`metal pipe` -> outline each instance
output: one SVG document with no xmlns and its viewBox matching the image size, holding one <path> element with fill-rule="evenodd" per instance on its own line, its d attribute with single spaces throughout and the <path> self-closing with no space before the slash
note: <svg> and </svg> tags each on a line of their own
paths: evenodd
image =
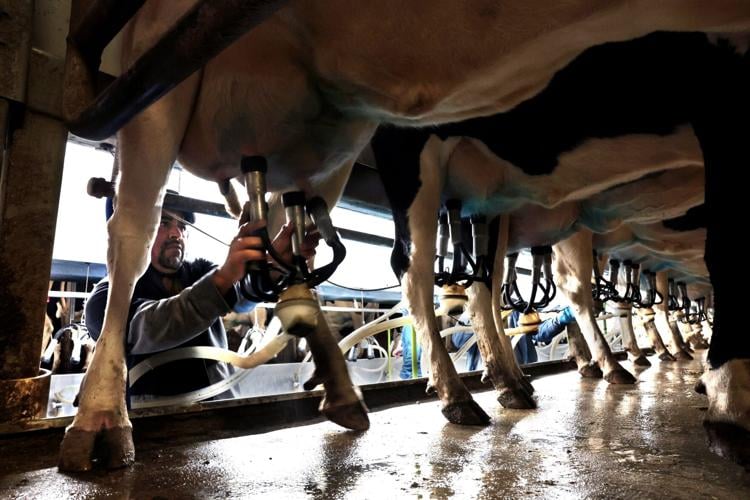
<svg viewBox="0 0 750 500">
<path fill-rule="evenodd" d="M 245 180 L 245 184 L 249 199 L 246 205 L 248 210 L 248 216 L 250 221 L 268 220 L 268 208 L 265 197 L 267 191 L 265 176 L 267 172 L 267 163 L 265 158 L 261 156 L 250 156 L 241 158 L 241 170 Z"/>
<path fill-rule="evenodd" d="M 473 248 L 474 258 L 477 259 L 481 256 L 486 256 L 488 252 L 488 232 L 487 228 L 486 217 L 479 215 L 474 215 L 469 219 L 471 220 Z"/>
<path fill-rule="evenodd" d="M 437 256 L 442 257 L 446 257 L 448 254 L 449 231 L 448 222 L 448 217 L 447 213 L 443 212 L 439 215 L 438 226 L 438 237 Z"/>
<path fill-rule="evenodd" d="M 305 236 L 305 196 L 303 192 L 299 191 L 293 191 L 282 194 L 282 201 L 285 211 L 287 222 L 294 224 L 294 231 L 291 239 L 292 247 L 292 251 L 295 256 L 301 256 L 301 246 Z"/>
<path fill-rule="evenodd" d="M 458 200 L 452 199 L 447 201 L 445 205 L 447 210 L 448 221 L 451 243 L 454 247 L 463 243 L 462 234 L 461 209 L 461 202 Z"/>
</svg>

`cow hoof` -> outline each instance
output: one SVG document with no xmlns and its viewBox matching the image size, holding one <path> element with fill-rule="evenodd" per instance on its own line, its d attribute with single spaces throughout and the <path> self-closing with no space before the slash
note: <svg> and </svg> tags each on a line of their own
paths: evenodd
<svg viewBox="0 0 750 500">
<path fill-rule="evenodd" d="M 94 449 L 97 432 L 70 428 L 67 429 L 60 447 L 60 452 L 58 462 L 58 469 L 62 471 L 80 472 L 92 470 Z"/>
<path fill-rule="evenodd" d="M 588 364 L 579 367 L 578 371 L 582 378 L 602 378 L 604 374 L 596 362 L 593 361 Z"/>
<path fill-rule="evenodd" d="M 683 350 L 678 350 L 674 355 L 674 357 L 678 360 L 692 360 L 693 358 L 690 354 Z"/>
<path fill-rule="evenodd" d="M 636 377 L 622 367 L 618 367 L 605 374 L 604 378 L 608 383 L 613 384 L 634 384 L 636 381 Z"/>
<path fill-rule="evenodd" d="M 730 423 L 716 422 L 704 422 L 704 427 L 706 431 L 710 450 L 721 457 L 735 462 L 744 467 L 747 472 L 750 472 L 750 432 L 742 427 Z"/>
<path fill-rule="evenodd" d="M 321 408 L 321 413 L 330 421 L 345 428 L 358 431 L 363 431 L 369 429 L 370 425 L 367 408 L 361 400 L 357 400 L 355 403 L 324 407 Z"/>
<path fill-rule="evenodd" d="M 455 403 L 451 403 L 443 407 L 441 411 L 447 420 L 452 423 L 460 425 L 487 425 L 490 421 L 489 415 L 472 399 Z"/>
<path fill-rule="evenodd" d="M 645 355 L 642 354 L 633 360 L 633 364 L 637 366 L 643 366 L 648 367 L 652 365 Z"/>
<path fill-rule="evenodd" d="M 536 402 L 533 398 L 530 392 L 528 392 L 523 386 L 516 389 L 505 388 L 500 391 L 497 398 L 498 402 L 505 408 L 514 409 L 534 409 L 537 407 Z"/>
<path fill-rule="evenodd" d="M 673 362 L 671 361 L 676 361 L 675 357 L 673 356 L 668 352 L 664 352 L 659 355 L 659 359 L 662 361 Z"/>
<path fill-rule="evenodd" d="M 704 383 L 700 378 L 695 384 L 694 387 L 695 392 L 699 394 L 706 395 L 706 387 Z"/>
<path fill-rule="evenodd" d="M 132 437 L 132 427 L 122 427 L 106 428 L 99 431 L 90 431 L 71 427 L 66 432 L 61 445 L 58 466 L 59 470 L 64 471 L 78 472 L 91 470 L 95 458 L 108 469 L 114 469 L 132 465 L 135 455 Z"/>
<path fill-rule="evenodd" d="M 729 424 L 750 432 L 750 359 L 735 359 L 725 363 L 718 368 L 706 370 L 700 378 L 708 400 L 708 409 L 704 420 L 711 424 Z"/>
</svg>

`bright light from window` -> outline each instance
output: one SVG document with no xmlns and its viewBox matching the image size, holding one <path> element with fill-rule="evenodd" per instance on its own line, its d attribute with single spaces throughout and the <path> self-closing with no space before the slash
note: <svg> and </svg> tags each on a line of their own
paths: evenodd
<svg viewBox="0 0 750 500">
<path fill-rule="evenodd" d="M 64 168 L 53 255 L 54 259 L 106 264 L 107 236 L 105 216 L 105 201 L 86 195 L 86 185 L 90 177 L 110 177 L 113 159 L 111 154 L 74 143 L 68 143 Z M 334 283 L 354 288 L 379 288 L 394 285 L 398 282 L 390 267 L 390 248 L 346 240 L 347 257 L 331 279 Z M 339 227 L 389 238 L 394 236 L 392 220 L 337 207 L 332 212 L 333 223 Z M 176 168 L 171 171 L 168 187 L 187 197 L 222 203 L 223 199 L 215 183 L 203 180 L 180 168 Z M 191 259 L 202 257 L 217 263 L 224 262 L 228 247 L 192 228 L 189 232 L 186 256 Z M 231 219 L 196 214 L 196 225 L 219 240 L 229 243 L 236 232 L 238 223 Z M 322 241 L 317 256 L 319 266 L 331 261 L 332 254 Z M 524 296 L 528 296 L 530 285 L 528 277 L 520 275 L 519 285 Z M 519 259 L 519 266 L 531 269 L 530 255 L 523 252 Z M 559 294 L 554 303 L 565 302 Z M 401 291 L 397 288 L 391 291 Z"/>
<path fill-rule="evenodd" d="M 66 153 L 53 258 L 81 262 L 106 263 L 107 237 L 104 200 L 91 197 L 86 194 L 86 184 L 91 177 L 110 178 L 113 159 L 111 154 L 75 143 L 68 143 Z M 390 269 L 390 249 L 346 240 L 347 257 L 332 278 L 335 282 L 347 286 L 363 288 L 376 288 L 396 284 L 397 280 Z M 175 168 L 171 172 L 167 187 L 185 196 L 220 203 L 224 202 L 216 184 L 199 178 L 180 168 Z M 393 234 L 392 222 L 386 219 L 340 208 L 333 208 L 332 217 L 335 224 L 340 227 L 391 238 Z M 223 262 L 227 253 L 227 247 L 194 228 L 189 228 L 186 257 L 192 259 L 202 257 L 217 263 Z M 229 243 L 237 231 L 237 223 L 232 219 L 196 214 L 196 226 L 221 241 Z M 319 266 L 329 262 L 332 256 L 325 244 L 321 243 L 318 252 Z"/>
<path fill-rule="evenodd" d="M 86 192 L 88 180 L 92 177 L 110 178 L 114 158 L 110 153 L 74 143 L 68 142 L 66 150 L 53 253 L 53 259 L 95 263 L 106 263 L 107 236 L 105 210 L 105 200 L 91 197 Z"/>
</svg>

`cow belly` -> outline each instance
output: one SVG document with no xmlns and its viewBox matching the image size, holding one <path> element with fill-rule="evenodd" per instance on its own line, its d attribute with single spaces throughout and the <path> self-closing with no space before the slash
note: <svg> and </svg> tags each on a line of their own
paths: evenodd
<svg viewBox="0 0 750 500">
<path fill-rule="evenodd" d="M 692 1 L 648 2 L 616 2 L 605 0 L 580 0 L 562 3 L 544 1 L 512 2 L 433 0 L 362 2 L 355 7 L 343 0 L 330 0 L 325 2 L 299 2 L 288 14 L 304 46 L 313 47 L 312 63 L 328 98 L 342 111 L 388 122 L 414 125 L 444 123 L 505 111 L 536 94 L 547 85 L 553 75 L 588 47 L 607 42 L 632 39 L 657 30 L 686 31 L 733 31 L 750 28 L 750 6 L 738 1 L 708 2 Z"/>
</svg>

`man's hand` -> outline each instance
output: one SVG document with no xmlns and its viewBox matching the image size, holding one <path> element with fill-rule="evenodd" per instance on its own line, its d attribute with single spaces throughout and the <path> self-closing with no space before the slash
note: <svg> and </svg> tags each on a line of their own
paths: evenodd
<svg viewBox="0 0 750 500">
<path fill-rule="evenodd" d="M 267 254 L 263 247 L 261 237 L 251 235 L 265 225 L 261 222 L 249 222 L 240 226 L 237 236 L 233 239 L 225 262 L 213 275 L 214 284 L 222 295 L 228 292 L 235 282 L 239 281 L 245 276 L 247 262 L 254 261 L 262 261 L 267 259 Z M 285 263 L 292 264 L 291 238 L 294 228 L 293 224 L 285 224 L 273 240 L 272 244 Z M 302 255 L 307 259 L 315 255 L 315 249 L 320 238 L 319 233 L 311 227 L 301 245 Z"/>
<path fill-rule="evenodd" d="M 222 295 L 227 293 L 234 283 L 242 279 L 245 274 L 247 262 L 254 261 L 262 261 L 266 259 L 266 253 L 262 245 L 262 241 L 260 237 L 251 235 L 255 232 L 265 226 L 265 222 L 249 222 L 240 226 L 237 236 L 232 240 L 227 257 L 223 265 L 214 273 L 212 278 L 215 286 Z"/>
<path fill-rule="evenodd" d="M 281 229 L 274 239 L 272 244 L 277 253 L 281 256 L 285 264 L 292 264 L 292 255 L 291 238 L 294 231 L 294 225 L 291 223 L 286 223 Z M 315 250 L 320 239 L 320 234 L 311 224 L 307 229 L 306 235 L 304 240 L 301 244 L 301 254 L 305 259 L 309 259 L 315 255 Z"/>
</svg>

